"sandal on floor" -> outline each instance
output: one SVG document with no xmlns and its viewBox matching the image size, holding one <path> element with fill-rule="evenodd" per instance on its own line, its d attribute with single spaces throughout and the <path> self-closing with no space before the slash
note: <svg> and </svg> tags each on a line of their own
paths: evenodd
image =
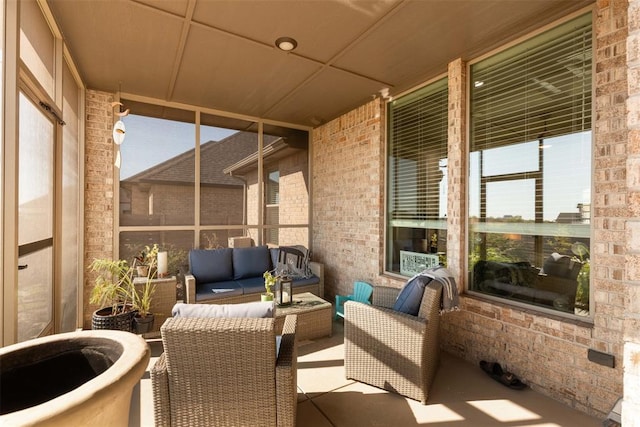
<svg viewBox="0 0 640 427">
<path fill-rule="evenodd" d="M 514 389 L 520 390 L 526 387 L 526 384 L 522 383 L 515 375 L 509 372 L 503 371 L 503 370 L 499 363 L 493 362 L 480 361 L 480 367 L 490 376 L 495 380 L 508 387 Z"/>
</svg>

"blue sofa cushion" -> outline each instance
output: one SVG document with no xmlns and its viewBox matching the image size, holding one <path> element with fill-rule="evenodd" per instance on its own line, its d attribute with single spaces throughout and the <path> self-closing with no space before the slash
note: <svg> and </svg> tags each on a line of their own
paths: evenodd
<svg viewBox="0 0 640 427">
<path fill-rule="evenodd" d="M 233 279 L 232 253 L 233 249 L 229 248 L 211 250 L 190 250 L 189 255 L 190 273 L 195 277 L 197 282 L 202 283 L 224 281 Z"/>
<path fill-rule="evenodd" d="M 275 304 L 272 300 L 271 302 L 254 302 L 238 304 L 194 304 L 176 303 L 172 310 L 172 316 L 177 317 L 217 318 L 273 318 L 275 315 Z"/>
<path fill-rule="evenodd" d="M 267 246 L 256 246 L 258 247 L 238 248 L 233 249 L 233 277 L 235 280 L 252 277 L 258 277 L 262 278 L 263 273 L 270 270 L 271 261 L 269 251 Z"/>
<path fill-rule="evenodd" d="M 235 281 L 224 281 L 220 282 L 200 283 L 196 283 L 196 301 L 203 301 L 233 296 L 242 296 L 243 291 L 239 284 Z"/>
<path fill-rule="evenodd" d="M 397 298 L 394 306 L 394 310 L 416 316 L 418 315 L 425 288 L 427 284 L 431 281 L 431 278 L 421 275 L 417 275 L 409 280 L 402 288 Z"/>
<path fill-rule="evenodd" d="M 261 275 L 260 277 L 253 277 L 245 278 L 237 280 L 237 282 L 243 290 L 243 294 L 247 295 L 248 294 L 254 294 L 258 295 L 258 294 L 266 292 L 264 283 L 264 279 Z M 275 293 L 275 288 L 273 290 Z"/>
</svg>

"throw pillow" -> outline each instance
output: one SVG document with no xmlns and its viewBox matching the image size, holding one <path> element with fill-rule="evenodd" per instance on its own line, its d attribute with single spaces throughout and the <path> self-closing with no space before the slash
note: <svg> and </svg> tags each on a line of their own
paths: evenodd
<svg viewBox="0 0 640 427">
<path fill-rule="evenodd" d="M 205 250 L 196 249 L 189 252 L 189 259 L 190 271 L 199 283 L 206 283 L 230 280 L 233 278 L 232 253 L 232 248 L 221 248 L 223 249 Z"/>
<path fill-rule="evenodd" d="M 399 293 L 393 308 L 394 310 L 416 316 L 418 315 L 422 299 L 426 285 L 431 281 L 431 278 L 421 275 L 417 275 L 410 279 L 403 287 Z"/>
<path fill-rule="evenodd" d="M 239 304 L 198 304 L 176 303 L 172 310 L 172 316 L 177 317 L 220 318 L 273 318 L 275 315 L 275 304 L 272 300 L 271 302 L 255 302 Z"/>
<path fill-rule="evenodd" d="M 234 248 L 232 257 L 233 261 L 233 276 L 234 280 L 252 277 L 262 277 L 264 272 L 270 270 L 270 266 L 271 264 L 269 251 L 266 245 L 264 246 L 242 248 Z"/>
<path fill-rule="evenodd" d="M 284 273 L 294 279 L 305 279 L 310 277 L 313 275 L 309 266 L 309 251 L 304 246 L 298 245 L 293 246 L 283 246 L 279 248 L 278 259 L 276 267 L 276 272 L 280 274 Z"/>
</svg>

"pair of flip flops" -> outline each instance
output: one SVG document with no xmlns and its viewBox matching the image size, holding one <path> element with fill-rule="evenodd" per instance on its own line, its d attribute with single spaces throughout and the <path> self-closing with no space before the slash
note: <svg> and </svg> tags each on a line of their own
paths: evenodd
<svg viewBox="0 0 640 427">
<path fill-rule="evenodd" d="M 527 386 L 522 382 L 512 373 L 503 370 L 500 364 L 496 362 L 492 362 L 480 361 L 480 367 L 491 377 L 498 382 L 510 388 L 520 390 Z"/>
</svg>

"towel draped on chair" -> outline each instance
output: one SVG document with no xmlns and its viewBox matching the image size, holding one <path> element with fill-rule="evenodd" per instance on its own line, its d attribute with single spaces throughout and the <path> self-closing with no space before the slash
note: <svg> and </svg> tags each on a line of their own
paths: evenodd
<svg viewBox="0 0 640 427">
<path fill-rule="evenodd" d="M 413 277 L 421 275 L 437 281 L 443 285 L 443 289 L 440 306 L 440 314 L 459 310 L 459 298 L 457 285 L 453 276 L 449 270 L 442 266 L 437 266 L 425 270 Z"/>
</svg>

